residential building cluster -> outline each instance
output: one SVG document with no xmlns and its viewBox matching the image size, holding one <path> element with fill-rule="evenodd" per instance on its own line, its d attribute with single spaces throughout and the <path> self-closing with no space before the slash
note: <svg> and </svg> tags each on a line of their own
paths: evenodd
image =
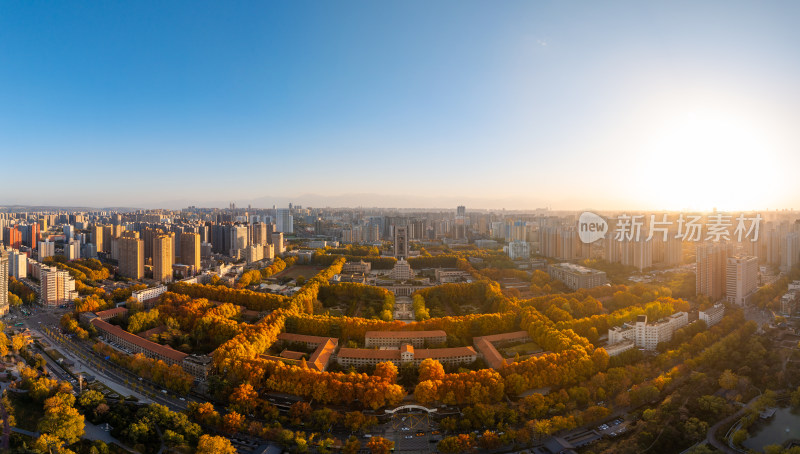
<svg viewBox="0 0 800 454">
<path fill-rule="evenodd" d="M 688 325 L 688 314 L 684 312 L 679 312 L 654 322 L 648 322 L 647 315 L 639 315 L 634 323 L 611 328 L 608 332 L 608 345 L 606 349 L 609 355 L 613 356 L 635 347 L 647 350 L 655 350 L 659 343 L 670 341 L 675 331 Z"/>
</svg>

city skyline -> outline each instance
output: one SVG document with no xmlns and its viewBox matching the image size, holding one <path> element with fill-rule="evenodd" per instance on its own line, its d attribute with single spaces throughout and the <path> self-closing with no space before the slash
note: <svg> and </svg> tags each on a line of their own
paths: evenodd
<svg viewBox="0 0 800 454">
<path fill-rule="evenodd" d="M 788 170 L 800 164 L 795 148 L 798 139 L 800 59 L 794 49 L 800 35 L 792 20 L 800 6 L 794 3 L 688 2 L 665 4 L 620 3 L 597 5 L 508 3 L 502 10 L 483 3 L 311 4 L 246 3 L 223 7 L 210 3 L 125 3 L 86 8 L 28 2 L 0 5 L 0 100 L 0 153 L 11 166 L 25 157 L 53 175 L 30 182 L 22 171 L 6 173 L 0 204 L 165 207 L 226 205 L 228 200 L 273 200 L 327 206 L 449 207 L 459 203 L 481 208 L 626 209 L 780 209 L 800 206 L 799 188 Z"/>
</svg>

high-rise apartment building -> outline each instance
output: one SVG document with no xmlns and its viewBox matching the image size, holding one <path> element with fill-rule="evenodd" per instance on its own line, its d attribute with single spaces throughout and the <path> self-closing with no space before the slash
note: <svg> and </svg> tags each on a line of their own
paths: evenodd
<svg viewBox="0 0 800 454">
<path fill-rule="evenodd" d="M 670 235 L 664 245 L 665 248 L 664 253 L 664 264 L 669 265 L 679 265 L 682 263 L 683 255 L 683 244 L 681 239 L 673 237 L 675 235 Z"/>
<path fill-rule="evenodd" d="M 33 223 L 27 224 L 20 226 L 20 230 L 22 235 L 22 243 L 28 246 L 32 249 L 36 249 L 38 244 L 38 239 L 40 231 L 39 223 L 34 222 Z"/>
<path fill-rule="evenodd" d="M 63 226 L 63 232 L 65 237 L 65 241 L 68 242 L 73 239 L 74 239 L 75 234 L 75 230 L 74 226 L 68 224 Z"/>
<path fill-rule="evenodd" d="M 55 256 L 55 243 L 51 241 L 44 241 L 39 243 L 38 248 L 38 258 L 40 262 L 45 258 Z"/>
<path fill-rule="evenodd" d="M 23 279 L 28 277 L 27 269 L 28 261 L 27 253 L 14 249 L 10 249 L 8 252 L 9 262 L 9 274 L 18 280 Z"/>
<path fill-rule="evenodd" d="M 746 305 L 747 299 L 757 290 L 758 270 L 758 262 L 756 257 L 750 256 L 739 256 L 735 257 L 728 257 L 727 261 L 726 278 L 726 301 L 742 306 Z"/>
<path fill-rule="evenodd" d="M 561 230 L 560 235 L 560 251 L 558 257 L 562 260 L 574 260 L 577 256 L 577 245 L 578 239 L 577 232 L 572 228 L 566 228 Z"/>
<path fill-rule="evenodd" d="M 293 234 L 293 217 L 290 209 L 276 209 L 276 225 L 277 231 L 286 234 Z"/>
<path fill-rule="evenodd" d="M 156 281 L 163 282 L 171 282 L 173 275 L 172 269 L 174 248 L 173 244 L 174 238 L 174 232 L 167 234 L 161 234 L 153 238 L 153 277 Z"/>
<path fill-rule="evenodd" d="M 102 252 L 109 253 L 111 252 L 111 247 L 112 239 L 114 236 L 114 231 L 113 226 L 109 225 L 103 225 L 103 233 L 102 238 L 103 236 Z M 98 245 L 98 251 L 102 250 Z"/>
<path fill-rule="evenodd" d="M 91 242 L 95 247 L 97 253 L 103 252 L 104 240 L 104 230 L 102 225 L 95 224 L 91 228 Z"/>
<path fill-rule="evenodd" d="M 138 280 L 144 278 L 144 241 L 139 238 L 139 233 L 134 231 L 125 231 L 117 240 L 119 255 L 119 273 L 123 276 Z"/>
<path fill-rule="evenodd" d="M 8 287 L 9 277 L 9 258 L 8 253 L 4 248 L 0 248 L 0 315 L 4 315 L 8 313 L 9 309 Z"/>
<path fill-rule="evenodd" d="M 726 290 L 727 278 L 727 257 L 732 254 L 732 250 L 731 246 L 721 243 L 702 243 L 697 245 L 696 252 L 696 295 L 706 295 L 712 302 L 716 302 L 722 299 Z"/>
<path fill-rule="evenodd" d="M 182 233 L 180 237 L 181 263 L 193 267 L 196 274 L 199 271 L 201 266 L 201 247 L 200 235 L 196 233 Z"/>
<path fill-rule="evenodd" d="M 788 273 L 791 268 L 798 264 L 798 260 L 800 259 L 800 235 L 796 232 L 790 232 L 782 239 L 781 258 L 781 265 L 780 267 L 781 271 Z"/>
<path fill-rule="evenodd" d="M 282 232 L 272 232 L 271 237 L 272 244 L 274 248 L 273 254 L 283 254 L 285 251 L 285 246 L 283 234 Z"/>
<path fill-rule="evenodd" d="M 609 263 L 619 263 L 621 260 L 620 245 L 619 241 L 614 240 L 613 235 L 608 234 L 604 240 L 604 256 L 605 260 Z"/>
<path fill-rule="evenodd" d="M 636 267 L 640 272 L 645 269 L 652 267 L 653 261 L 653 244 L 652 240 L 647 242 L 645 238 L 640 238 L 637 242 L 636 240 L 628 241 L 622 241 L 620 245 L 621 249 L 621 261 L 623 265 Z"/>
<path fill-rule="evenodd" d="M 236 250 L 241 250 L 245 249 L 248 245 L 248 230 L 246 226 L 240 225 L 235 225 L 230 227 L 229 233 L 230 235 L 230 254 L 234 255 Z"/>
<path fill-rule="evenodd" d="M 408 230 L 408 226 L 395 226 L 394 245 L 394 256 L 398 259 L 408 259 L 409 255 Z"/>
<path fill-rule="evenodd" d="M 259 246 L 264 246 L 268 244 L 267 225 L 266 223 L 259 222 L 252 225 L 252 244 Z"/>
<path fill-rule="evenodd" d="M 80 258 L 80 241 L 73 239 L 67 242 L 64 247 L 65 255 L 69 261 L 76 260 Z"/>
<path fill-rule="evenodd" d="M 53 267 L 43 266 L 41 271 L 40 288 L 40 301 L 42 305 L 53 307 L 73 301 L 78 295 L 75 289 L 75 281 L 67 271 L 63 271 Z"/>
<path fill-rule="evenodd" d="M 512 260 L 522 260 L 530 258 L 530 248 L 528 243 L 524 241 L 513 241 L 508 244 L 507 249 L 508 256 Z"/>
<path fill-rule="evenodd" d="M 19 249 L 22 245 L 22 234 L 20 230 L 15 226 L 5 227 L 4 229 L 3 240 L 5 245 L 14 249 Z"/>
</svg>

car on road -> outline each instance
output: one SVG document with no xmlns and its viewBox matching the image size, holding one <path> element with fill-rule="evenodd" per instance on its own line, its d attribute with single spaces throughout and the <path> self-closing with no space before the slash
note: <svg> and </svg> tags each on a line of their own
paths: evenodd
<svg viewBox="0 0 800 454">
<path fill-rule="evenodd" d="M 409 435 L 405 436 L 405 439 L 412 439 L 413 437 L 412 435 Z"/>
</svg>

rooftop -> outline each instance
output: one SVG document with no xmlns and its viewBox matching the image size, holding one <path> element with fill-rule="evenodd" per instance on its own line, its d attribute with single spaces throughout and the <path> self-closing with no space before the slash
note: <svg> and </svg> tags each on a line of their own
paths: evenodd
<svg viewBox="0 0 800 454">
<path fill-rule="evenodd" d="M 364 338 L 413 338 L 436 337 L 446 337 L 446 332 L 442 330 L 432 330 L 428 331 L 367 331 Z"/>
<path fill-rule="evenodd" d="M 445 358 L 467 356 L 477 356 L 477 353 L 473 347 L 455 347 L 453 348 L 427 349 L 416 349 L 414 352 L 415 359 L 421 359 L 432 358 L 430 359 Z"/>
<path fill-rule="evenodd" d="M 317 345 L 322 344 L 331 339 L 327 337 L 307 335 L 288 333 L 280 333 L 277 338 L 280 340 L 288 342 L 297 342 L 317 344 Z"/>
<path fill-rule="evenodd" d="M 124 307 L 118 307 L 110 309 L 104 311 L 96 312 L 95 315 L 101 318 L 112 318 L 119 315 L 123 315 L 127 313 L 128 309 Z"/>
<path fill-rule="evenodd" d="M 114 335 L 130 343 L 149 351 L 174 360 L 178 362 L 182 361 L 188 355 L 173 349 L 170 347 L 155 343 L 128 332 L 115 325 L 106 322 L 98 318 L 94 318 L 91 322 L 98 330 L 104 331 Z"/>
<path fill-rule="evenodd" d="M 483 336 L 483 338 L 489 342 L 500 342 L 516 340 L 524 339 L 529 337 L 529 333 L 526 331 L 515 331 L 517 332 L 502 333 L 493 335 Z"/>
<path fill-rule="evenodd" d="M 339 351 L 337 356 L 341 358 L 352 358 L 373 359 L 396 360 L 400 359 L 400 350 L 384 350 L 366 349 L 350 348 L 342 347 Z"/>
<path fill-rule="evenodd" d="M 577 264 L 564 262 L 550 266 L 561 268 L 575 273 L 586 274 L 602 273 L 602 271 L 597 270 L 585 267 Z"/>
</svg>

